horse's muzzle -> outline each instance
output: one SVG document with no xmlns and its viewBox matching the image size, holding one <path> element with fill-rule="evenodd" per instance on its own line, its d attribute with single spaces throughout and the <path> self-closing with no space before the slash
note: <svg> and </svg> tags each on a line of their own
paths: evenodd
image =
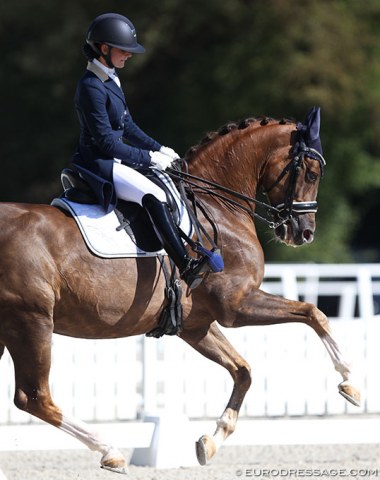
<svg viewBox="0 0 380 480">
<path fill-rule="evenodd" d="M 275 235 L 279 240 L 287 245 L 296 247 L 312 243 L 314 239 L 315 225 L 314 213 L 299 216 L 295 216 L 275 229 Z"/>
</svg>

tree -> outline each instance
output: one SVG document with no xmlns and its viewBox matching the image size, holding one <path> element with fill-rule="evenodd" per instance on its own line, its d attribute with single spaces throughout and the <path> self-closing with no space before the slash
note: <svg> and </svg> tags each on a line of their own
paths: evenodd
<svg viewBox="0 0 380 480">
<path fill-rule="evenodd" d="M 131 17 L 137 28 L 139 39 L 147 48 L 147 54 L 133 57 L 121 75 L 129 106 L 135 119 L 153 136 L 183 153 L 209 130 L 214 130 L 228 121 L 264 114 L 274 117 L 293 117 L 300 121 L 313 104 L 322 108 L 322 140 L 327 163 L 326 174 L 320 186 L 317 236 L 314 244 L 305 249 L 286 249 L 268 241 L 267 231 L 260 229 L 267 260 L 351 261 L 361 249 L 360 258 L 376 261 L 380 256 L 378 247 L 370 238 L 380 239 L 379 228 L 368 229 L 362 221 L 379 208 L 380 173 L 379 158 L 380 69 L 378 65 L 380 38 L 378 30 L 380 6 L 376 0 L 309 0 L 302 2 L 295 0 L 243 0 L 209 1 L 163 0 L 157 3 L 146 0 L 130 0 L 127 11 L 122 0 L 112 0 L 107 3 L 107 11 L 118 11 Z M 80 52 L 86 29 L 93 17 L 104 12 L 104 3 L 99 0 L 67 1 L 59 6 L 40 0 L 20 0 L 15 4 L 1 4 L 0 37 L 3 45 L 1 87 L 3 93 L 1 124 L 3 143 L 3 163 L 6 173 L 0 180 L 1 200 L 49 202 L 59 191 L 59 171 L 68 165 L 77 141 L 78 128 L 73 105 L 75 85 L 85 66 L 85 61 Z"/>
</svg>

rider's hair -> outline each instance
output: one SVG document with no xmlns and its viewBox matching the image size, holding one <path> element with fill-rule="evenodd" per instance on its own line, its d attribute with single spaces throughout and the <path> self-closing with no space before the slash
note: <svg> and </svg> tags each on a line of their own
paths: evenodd
<svg viewBox="0 0 380 480">
<path fill-rule="evenodd" d="M 99 54 L 93 50 L 93 49 L 88 43 L 84 44 L 82 48 L 82 52 L 87 59 L 87 60 L 91 61 L 95 59 L 95 58 L 99 58 Z"/>
</svg>

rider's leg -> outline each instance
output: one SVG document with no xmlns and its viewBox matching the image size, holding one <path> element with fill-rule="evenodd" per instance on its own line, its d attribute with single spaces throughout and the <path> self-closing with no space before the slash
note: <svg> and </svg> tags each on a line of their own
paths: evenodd
<svg viewBox="0 0 380 480">
<path fill-rule="evenodd" d="M 194 289 L 202 282 L 204 273 L 210 271 L 207 257 L 196 259 L 190 257 L 187 253 L 172 217 L 167 203 L 159 200 L 151 194 L 146 194 L 142 200 L 143 205 L 149 215 L 157 235 L 166 251 L 178 268 L 182 279 L 187 283 L 190 288 Z"/>
<path fill-rule="evenodd" d="M 118 163 L 114 163 L 113 172 L 114 185 L 117 197 L 128 201 L 132 201 L 139 204 L 145 208 L 151 220 L 157 235 L 167 253 L 172 259 L 178 268 L 182 279 L 187 283 L 190 288 L 195 288 L 202 282 L 203 278 L 204 272 L 210 271 L 206 257 L 199 259 L 194 259 L 188 255 L 173 219 L 166 201 L 166 196 L 164 191 L 146 177 L 134 169 Z"/>
<path fill-rule="evenodd" d="M 120 163 L 115 162 L 113 166 L 113 182 L 117 198 L 137 203 L 141 206 L 144 195 L 149 193 L 153 195 L 161 201 L 165 203 L 166 199 L 165 192 L 157 185 L 151 181 L 145 175 L 134 169 Z"/>
</svg>

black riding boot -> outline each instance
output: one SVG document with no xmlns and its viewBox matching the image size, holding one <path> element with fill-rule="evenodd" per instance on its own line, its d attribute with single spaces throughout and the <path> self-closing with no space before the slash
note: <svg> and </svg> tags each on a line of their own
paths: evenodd
<svg viewBox="0 0 380 480">
<path fill-rule="evenodd" d="M 142 204 L 148 213 L 154 227 L 157 236 L 168 254 L 178 268 L 181 277 L 187 284 L 190 288 L 194 289 L 202 282 L 204 273 L 210 270 L 207 257 L 196 259 L 190 257 L 187 253 L 171 214 L 167 203 L 160 201 L 151 194 L 146 194 L 142 200 Z"/>
</svg>

